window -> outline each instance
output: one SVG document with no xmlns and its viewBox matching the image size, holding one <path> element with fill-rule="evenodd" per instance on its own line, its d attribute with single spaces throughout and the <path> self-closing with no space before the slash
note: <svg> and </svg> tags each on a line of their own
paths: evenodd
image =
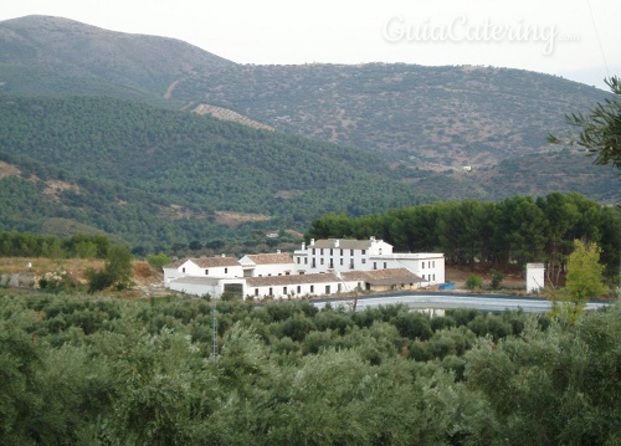
<svg viewBox="0 0 621 446">
<path fill-rule="evenodd" d="M 287 286 L 283 287 L 283 294 L 286 295 L 287 295 L 287 287 L 285 287 Z"/>
<path fill-rule="evenodd" d="M 386 269 L 387 269 L 387 262 L 384 262 L 383 264 L 383 268 Z"/>
<path fill-rule="evenodd" d="M 311 267 L 314 268 L 316 267 L 316 259 L 314 258 L 312 259 L 312 263 Z"/>
<path fill-rule="evenodd" d="M 377 268 L 377 262 L 373 262 L 373 269 L 376 270 Z"/>
<path fill-rule="evenodd" d="M 315 255 L 316 254 L 316 250 L 314 247 L 312 250 L 312 254 Z"/>
<path fill-rule="evenodd" d="M 366 259 L 362 259 L 361 262 L 362 264 L 366 264 Z"/>
<path fill-rule="evenodd" d="M 297 288 L 297 294 L 301 294 L 301 286 L 298 285 Z"/>
<path fill-rule="evenodd" d="M 343 266 L 344 262 L 342 257 L 340 260 L 340 265 Z"/>
<path fill-rule="evenodd" d="M 332 268 L 334 268 L 333 259 L 330 259 L 329 267 Z"/>
<path fill-rule="evenodd" d="M 306 256 L 304 259 L 304 264 L 307 265 L 308 263 L 308 259 Z"/>
<path fill-rule="evenodd" d="M 437 275 L 433 274 L 433 279 L 431 280 L 435 281 L 436 280 L 436 276 Z"/>
<path fill-rule="evenodd" d="M 340 249 L 340 255 L 343 256 L 344 250 L 342 249 Z"/>
<path fill-rule="evenodd" d="M 182 268 L 182 273 L 185 273 L 186 271 L 185 267 Z"/>
<path fill-rule="evenodd" d="M 325 288 L 325 294 L 330 294 L 331 290 L 331 289 L 330 285 L 326 285 Z"/>
<path fill-rule="evenodd" d="M 273 294 L 273 290 L 270 286 L 269 291 L 269 296 L 272 296 Z"/>
<path fill-rule="evenodd" d="M 259 289 L 257 288 L 255 288 L 254 292 L 255 296 L 258 296 L 259 294 Z"/>
<path fill-rule="evenodd" d="M 366 250 L 364 248 L 362 251 L 362 255 L 365 255 L 366 254 Z"/>
<path fill-rule="evenodd" d="M 350 249 L 350 255 L 353 256 L 354 256 L 354 250 L 352 249 Z"/>
<path fill-rule="evenodd" d="M 433 268 L 435 268 L 435 261 L 433 261 Z"/>
<path fill-rule="evenodd" d="M 422 265 L 422 269 L 425 269 L 425 263 L 423 260 Z"/>
<path fill-rule="evenodd" d="M 310 293 L 313 293 L 314 291 L 314 285 L 310 285 Z"/>
<path fill-rule="evenodd" d="M 228 268 L 224 268 L 224 273 L 227 274 L 228 272 Z"/>
<path fill-rule="evenodd" d="M 205 275 L 208 275 L 208 269 L 205 269 Z"/>
<path fill-rule="evenodd" d="M 330 256 L 333 256 L 333 250 L 331 247 L 330 252 Z"/>
<path fill-rule="evenodd" d="M 352 258 L 350 261 L 350 269 L 354 269 L 354 261 Z"/>
<path fill-rule="evenodd" d="M 297 264 L 300 264 L 301 262 L 301 260 L 298 256 L 297 260 Z"/>
<path fill-rule="evenodd" d="M 324 250 L 322 247 L 320 250 L 320 254 L 323 255 L 324 254 Z"/>
<path fill-rule="evenodd" d="M 320 260 L 320 264 L 323 265 L 324 265 L 324 258 L 321 258 Z"/>
</svg>

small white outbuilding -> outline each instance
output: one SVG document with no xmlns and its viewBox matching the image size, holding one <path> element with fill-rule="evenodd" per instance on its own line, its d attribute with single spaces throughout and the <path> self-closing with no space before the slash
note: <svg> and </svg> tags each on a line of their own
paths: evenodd
<svg viewBox="0 0 621 446">
<path fill-rule="evenodd" d="M 529 293 L 538 292 L 544 288 L 545 282 L 544 280 L 545 276 L 545 268 L 543 263 L 528 263 L 526 266 L 526 291 Z"/>
</svg>

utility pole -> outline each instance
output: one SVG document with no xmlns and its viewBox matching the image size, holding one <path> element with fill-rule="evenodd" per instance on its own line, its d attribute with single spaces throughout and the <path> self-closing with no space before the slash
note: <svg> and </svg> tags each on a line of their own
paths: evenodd
<svg viewBox="0 0 621 446">
<path fill-rule="evenodd" d="M 211 359 L 214 364 L 216 364 L 218 360 L 218 349 L 217 338 L 218 334 L 217 325 L 217 312 L 216 303 L 214 298 L 212 298 L 211 303 L 212 328 L 212 338 L 211 355 Z"/>
</svg>

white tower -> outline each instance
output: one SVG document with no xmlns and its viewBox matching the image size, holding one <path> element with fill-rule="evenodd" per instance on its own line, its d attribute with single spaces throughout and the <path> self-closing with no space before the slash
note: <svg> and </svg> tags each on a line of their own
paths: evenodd
<svg viewBox="0 0 621 446">
<path fill-rule="evenodd" d="M 526 291 L 529 293 L 534 292 L 538 292 L 544 288 L 544 283 L 545 269 L 544 264 L 540 263 L 528 263 L 526 266 Z"/>
</svg>

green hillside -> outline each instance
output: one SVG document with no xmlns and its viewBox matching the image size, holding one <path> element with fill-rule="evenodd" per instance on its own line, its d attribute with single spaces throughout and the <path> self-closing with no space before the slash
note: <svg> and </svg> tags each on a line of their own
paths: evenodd
<svg viewBox="0 0 621 446">
<path fill-rule="evenodd" d="M 107 98 L 79 97 L 65 99 L 4 97 L 0 98 L 0 157 L 5 169 L 0 181 L 4 211 L 3 229 L 33 230 L 49 217 L 69 218 L 137 243 L 170 243 L 194 238 L 200 240 L 223 231 L 216 221 L 217 213 L 223 211 L 262 215 L 266 227 L 305 229 L 310 219 L 329 211 L 346 212 L 355 215 L 419 202 L 420 198 L 414 189 L 400 181 L 380 158 L 354 149 L 315 142 L 277 132 L 256 130 L 202 116 Z"/>
<path fill-rule="evenodd" d="M 518 194 L 546 195 L 553 192 L 577 192 L 606 204 L 621 201 L 620 183 L 614 170 L 593 166 L 584 153 L 548 146 L 545 135 L 565 128 L 564 114 L 587 109 L 608 94 L 600 90 L 552 76 L 518 70 L 477 67 L 427 67 L 399 64 L 271 66 L 238 65 L 178 40 L 114 32 L 57 17 L 31 16 L 0 22 L 0 188 L 3 214 L 2 228 L 70 233 L 64 226 L 99 231 L 145 246 L 207 239 L 248 237 L 256 231 L 290 228 L 305 230 L 313 218 L 331 211 L 359 215 L 436 198 L 497 200 Z M 263 131 L 187 113 L 203 106 L 201 110 L 217 110 L 220 116 L 276 129 Z"/>
</svg>

